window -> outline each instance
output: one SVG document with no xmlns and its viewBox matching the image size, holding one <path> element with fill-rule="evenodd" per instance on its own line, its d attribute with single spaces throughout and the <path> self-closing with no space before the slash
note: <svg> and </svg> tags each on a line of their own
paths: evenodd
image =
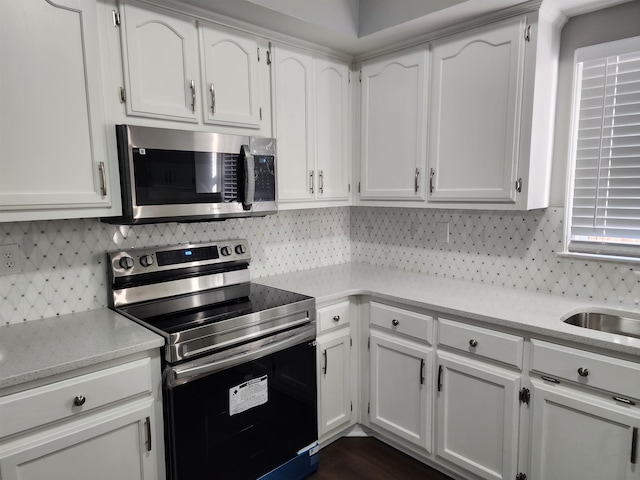
<svg viewBox="0 0 640 480">
<path fill-rule="evenodd" d="M 640 261 L 640 36 L 629 39 L 581 48 L 575 53 L 573 120 L 565 237 L 565 253 Z"/>
</svg>

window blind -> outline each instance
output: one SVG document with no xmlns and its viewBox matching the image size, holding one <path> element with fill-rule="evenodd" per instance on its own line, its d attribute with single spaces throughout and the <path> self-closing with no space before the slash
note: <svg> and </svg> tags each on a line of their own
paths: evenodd
<svg viewBox="0 0 640 480">
<path fill-rule="evenodd" d="M 576 93 L 574 127 L 573 187 L 572 191 L 568 249 L 571 252 L 598 254 L 640 258 L 640 37 L 629 41 L 619 42 L 579 50 L 576 55 Z"/>
</svg>

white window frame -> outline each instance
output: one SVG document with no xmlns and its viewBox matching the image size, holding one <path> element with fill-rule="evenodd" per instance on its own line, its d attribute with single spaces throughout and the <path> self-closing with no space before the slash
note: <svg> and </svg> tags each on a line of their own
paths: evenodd
<svg viewBox="0 0 640 480">
<path fill-rule="evenodd" d="M 630 256 L 622 250 L 616 250 L 615 245 L 603 243 L 592 252 L 570 251 L 571 227 L 573 208 L 573 201 L 575 182 L 576 155 L 577 151 L 581 85 L 582 79 L 580 64 L 586 61 L 633 52 L 640 51 L 640 36 L 630 38 L 579 48 L 575 52 L 573 65 L 574 69 L 573 78 L 572 101 L 569 150 L 568 155 L 567 186 L 565 206 L 564 238 L 563 249 L 558 256 L 633 263 L 640 263 L 640 245 L 636 246 L 638 250 L 637 256 Z"/>
</svg>

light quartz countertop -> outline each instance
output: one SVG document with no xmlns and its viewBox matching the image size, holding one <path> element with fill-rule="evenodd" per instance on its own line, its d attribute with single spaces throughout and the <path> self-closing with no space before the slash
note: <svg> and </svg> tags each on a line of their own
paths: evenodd
<svg viewBox="0 0 640 480">
<path fill-rule="evenodd" d="M 0 326 L 0 388 L 7 387 L 69 371 L 160 347 L 165 344 L 162 337 L 109 309 L 101 309 L 50 318 Z"/>
<path fill-rule="evenodd" d="M 640 339 L 596 331 L 565 324 L 563 320 L 580 311 L 609 311 L 640 319 L 640 309 L 636 306 L 621 307 L 617 305 L 483 284 L 361 264 L 348 263 L 344 264 L 255 279 L 255 282 L 315 297 L 318 305 L 348 296 L 367 295 L 428 310 L 439 315 L 460 317 L 484 323 L 488 327 L 494 326 L 516 329 L 537 336 L 548 337 L 582 344 L 640 357 Z"/>
</svg>

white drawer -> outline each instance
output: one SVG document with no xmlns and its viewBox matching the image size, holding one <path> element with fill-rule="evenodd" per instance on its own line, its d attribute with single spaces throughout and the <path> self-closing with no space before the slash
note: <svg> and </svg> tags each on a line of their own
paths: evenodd
<svg viewBox="0 0 640 480">
<path fill-rule="evenodd" d="M 319 332 L 323 332 L 336 327 L 348 325 L 350 320 L 350 309 L 351 301 L 345 301 L 340 303 L 323 307 L 317 309 L 317 316 L 319 328 Z"/>
<path fill-rule="evenodd" d="M 142 393 L 151 392 L 152 388 L 149 357 L 136 361 L 98 371 L 6 396 L 0 398 L 0 438 L 72 416 Z M 73 405 L 76 400 L 83 405 Z"/>
<path fill-rule="evenodd" d="M 432 344 L 433 342 L 433 317 L 407 310 L 401 309 L 387 305 L 374 302 L 370 302 L 370 325 L 374 325 L 380 327 L 388 329 L 395 332 L 414 337 Z"/>
<path fill-rule="evenodd" d="M 443 345 L 478 356 L 498 361 L 522 369 L 524 345 L 524 339 L 521 337 L 475 326 L 440 318 L 439 323 L 439 344 Z"/>
<path fill-rule="evenodd" d="M 532 344 L 532 370 L 560 379 L 564 379 L 637 399 L 640 399 L 640 364 L 564 346 L 533 339 Z"/>
</svg>

